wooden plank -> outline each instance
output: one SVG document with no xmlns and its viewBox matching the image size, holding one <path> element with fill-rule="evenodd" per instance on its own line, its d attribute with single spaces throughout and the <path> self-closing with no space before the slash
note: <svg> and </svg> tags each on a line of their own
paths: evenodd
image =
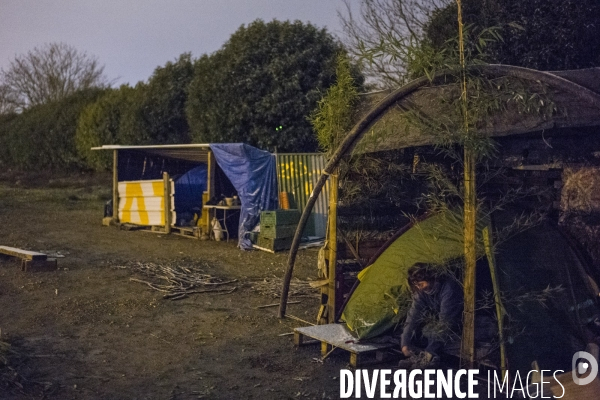
<svg viewBox="0 0 600 400">
<path fill-rule="evenodd" d="M 38 261 L 47 259 L 47 255 L 43 253 L 30 251 L 25 250 L 17 248 L 5 246 L 0 246 L 0 252 L 7 255 L 16 257 L 27 260 L 34 260 Z"/>
</svg>

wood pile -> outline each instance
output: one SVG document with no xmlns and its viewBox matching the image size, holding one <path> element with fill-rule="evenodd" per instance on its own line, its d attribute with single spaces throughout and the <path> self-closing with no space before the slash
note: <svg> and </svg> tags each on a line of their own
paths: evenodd
<svg viewBox="0 0 600 400">
<path fill-rule="evenodd" d="M 224 294 L 231 293 L 238 288 L 232 285 L 238 280 L 226 280 L 206 274 L 198 266 L 191 266 L 187 267 L 181 266 L 164 265 L 152 263 L 142 263 L 138 262 L 127 266 L 135 272 L 139 273 L 151 279 L 145 280 L 134 278 L 130 278 L 131 281 L 142 283 L 150 287 L 155 290 L 165 293 L 163 299 L 179 300 L 187 297 L 191 294 L 204 293 L 219 293 Z"/>
</svg>

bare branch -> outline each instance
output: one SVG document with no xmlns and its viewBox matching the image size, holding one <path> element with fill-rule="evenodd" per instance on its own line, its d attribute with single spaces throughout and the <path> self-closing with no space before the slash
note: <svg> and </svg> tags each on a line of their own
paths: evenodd
<svg viewBox="0 0 600 400">
<path fill-rule="evenodd" d="M 7 70 L 2 70 L 0 76 L 3 88 L 2 101 L 8 102 L 13 109 L 20 110 L 36 105 L 58 100 L 63 98 L 79 90 L 95 87 L 108 87 L 109 83 L 103 74 L 104 67 L 100 65 L 96 58 L 80 52 L 73 47 L 63 43 L 53 43 L 35 48 L 24 55 L 17 56 L 10 64 Z"/>
</svg>

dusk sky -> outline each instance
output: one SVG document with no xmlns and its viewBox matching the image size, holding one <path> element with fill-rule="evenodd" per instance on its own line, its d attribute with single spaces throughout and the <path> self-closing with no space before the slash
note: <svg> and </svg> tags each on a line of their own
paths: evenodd
<svg viewBox="0 0 600 400">
<path fill-rule="evenodd" d="M 273 20 L 299 20 L 326 28 L 337 37 L 342 35 L 337 10 L 346 10 L 342 0 L 0 0 L 0 68 L 6 69 L 13 58 L 45 43 L 62 42 L 73 46 L 78 50 L 96 57 L 105 67 L 105 76 L 116 84 L 129 83 L 133 85 L 141 80 L 147 80 L 155 68 L 175 59 L 184 52 L 191 52 L 194 58 L 218 50 L 242 24 L 247 24 L 259 18 L 267 22 Z M 356 8 L 361 0 L 351 0 Z"/>
</svg>

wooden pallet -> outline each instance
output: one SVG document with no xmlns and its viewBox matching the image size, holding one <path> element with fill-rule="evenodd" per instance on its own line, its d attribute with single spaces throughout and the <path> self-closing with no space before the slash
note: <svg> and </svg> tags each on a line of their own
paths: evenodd
<svg viewBox="0 0 600 400">
<path fill-rule="evenodd" d="M 35 252 L 7 246 L 0 246 L 0 254 L 19 259 L 21 263 L 21 269 L 24 271 L 28 271 L 57 270 L 57 260 L 54 258 L 48 258 L 46 254 L 38 252 Z"/>
<path fill-rule="evenodd" d="M 171 232 L 180 236 L 181 236 L 194 239 L 199 239 L 201 231 L 199 227 L 184 227 L 172 226 L 171 228 Z"/>
<path fill-rule="evenodd" d="M 294 331 L 294 341 L 295 345 L 300 346 L 306 344 L 306 338 L 315 339 L 321 343 L 321 353 L 323 357 L 335 348 L 338 348 L 350 353 L 350 365 L 355 368 L 366 365 L 385 362 L 385 350 L 396 346 L 391 343 L 360 342 L 348 329 L 345 324 L 327 324 L 307 327 L 296 328 Z"/>
</svg>

